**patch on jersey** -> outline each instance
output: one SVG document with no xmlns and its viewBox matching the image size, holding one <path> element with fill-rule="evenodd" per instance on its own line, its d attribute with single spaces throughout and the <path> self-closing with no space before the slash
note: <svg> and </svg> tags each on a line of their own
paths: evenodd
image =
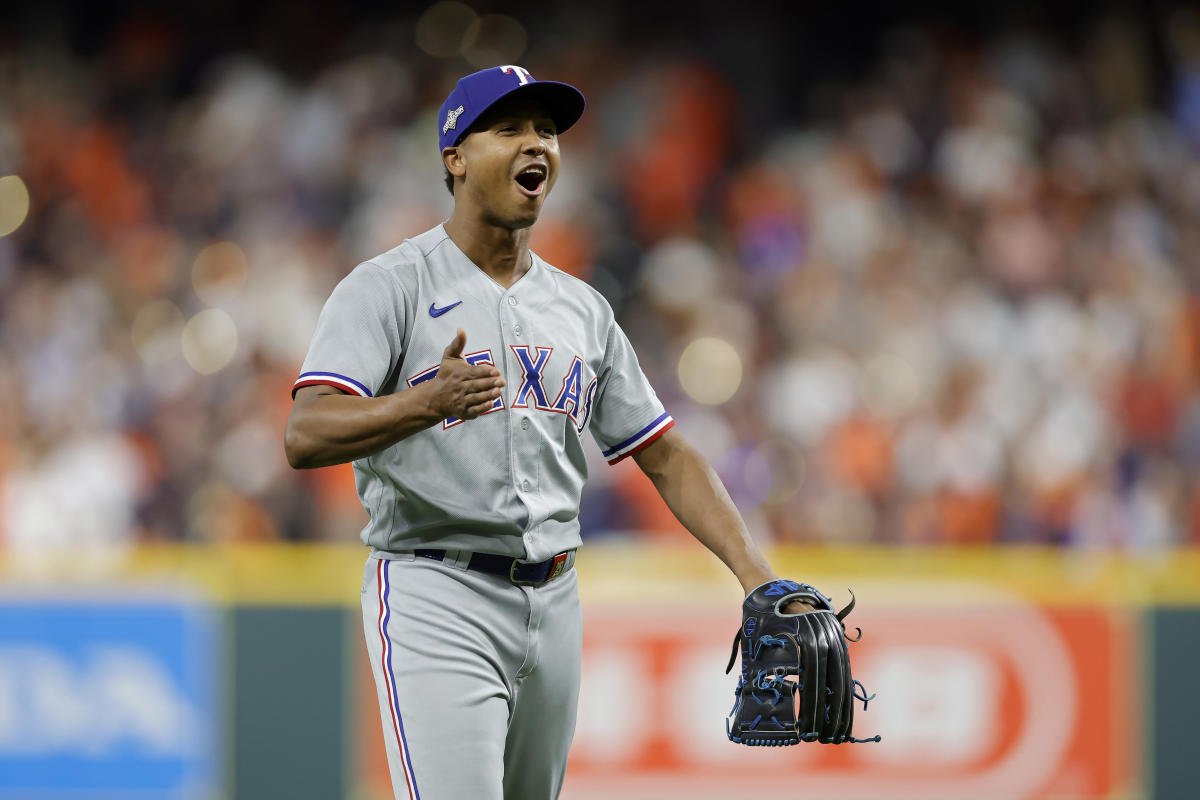
<svg viewBox="0 0 1200 800">
<path fill-rule="evenodd" d="M 442 134 L 444 135 L 450 130 L 455 129 L 457 120 L 464 112 L 464 106 L 460 105 L 456 109 L 452 109 L 447 112 L 447 117 L 442 129 Z"/>
<path fill-rule="evenodd" d="M 439 317 L 461 304 L 462 300 L 440 308 L 437 308 L 435 303 L 431 303 L 429 310 L 430 316 L 435 318 Z"/>
</svg>

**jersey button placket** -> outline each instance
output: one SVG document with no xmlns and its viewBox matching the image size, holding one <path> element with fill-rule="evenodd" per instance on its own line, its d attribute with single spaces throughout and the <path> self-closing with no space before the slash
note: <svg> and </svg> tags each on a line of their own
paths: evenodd
<svg viewBox="0 0 1200 800">
<path fill-rule="evenodd" d="M 530 468 L 534 454 L 529 451 L 529 444 L 527 440 L 514 440 L 513 445 L 515 458 L 514 465 L 518 472 L 526 472 Z M 509 317 L 511 324 L 511 329 L 515 337 L 523 337 L 524 330 L 515 307 L 519 305 L 518 299 L 512 295 L 507 295 L 503 302 L 510 306 Z M 518 492 L 528 495 L 533 493 L 535 489 L 534 481 L 529 478 L 522 478 L 516 475 L 515 486 Z M 529 431 L 532 427 L 532 422 L 528 416 L 521 416 L 519 424 L 522 431 Z M 510 424 L 515 423 L 515 419 L 510 418 Z"/>
</svg>

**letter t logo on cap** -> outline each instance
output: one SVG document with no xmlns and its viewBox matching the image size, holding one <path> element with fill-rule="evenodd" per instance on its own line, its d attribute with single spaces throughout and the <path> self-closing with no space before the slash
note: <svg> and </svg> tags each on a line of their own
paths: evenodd
<svg viewBox="0 0 1200 800">
<path fill-rule="evenodd" d="M 527 84 L 533 77 L 530 72 L 522 67 L 514 65 L 503 65 L 501 68 L 505 74 L 516 73 L 521 85 Z"/>
</svg>

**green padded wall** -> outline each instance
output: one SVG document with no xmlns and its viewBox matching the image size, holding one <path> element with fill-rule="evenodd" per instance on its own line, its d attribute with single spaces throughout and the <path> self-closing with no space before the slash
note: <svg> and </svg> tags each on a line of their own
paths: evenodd
<svg viewBox="0 0 1200 800">
<path fill-rule="evenodd" d="M 244 606 L 231 609 L 233 624 L 233 660 L 230 721 L 232 742 L 231 795 L 235 800 L 283 798 L 290 800 L 337 800 L 345 796 L 347 722 L 345 644 L 348 615 L 344 607 L 264 607 Z"/>
</svg>

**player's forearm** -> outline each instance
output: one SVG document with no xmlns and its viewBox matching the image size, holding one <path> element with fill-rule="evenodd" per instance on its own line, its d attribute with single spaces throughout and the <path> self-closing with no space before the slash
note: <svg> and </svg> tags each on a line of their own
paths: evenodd
<svg viewBox="0 0 1200 800">
<path fill-rule="evenodd" d="M 427 390 L 419 386 L 393 394 L 369 398 L 333 393 L 298 398 L 289 418 L 285 438 L 285 450 L 290 466 L 299 469 L 313 468 L 348 462 L 374 454 L 411 435 L 440 422 L 443 417 L 434 411 L 426 396 Z"/>
<path fill-rule="evenodd" d="M 652 481 L 674 515 L 692 535 L 716 555 L 735 575 L 747 593 L 763 583 L 775 577 L 762 553 L 751 537 L 742 518 L 719 477 L 707 461 L 675 431 L 670 432 L 634 458 Z"/>
</svg>

